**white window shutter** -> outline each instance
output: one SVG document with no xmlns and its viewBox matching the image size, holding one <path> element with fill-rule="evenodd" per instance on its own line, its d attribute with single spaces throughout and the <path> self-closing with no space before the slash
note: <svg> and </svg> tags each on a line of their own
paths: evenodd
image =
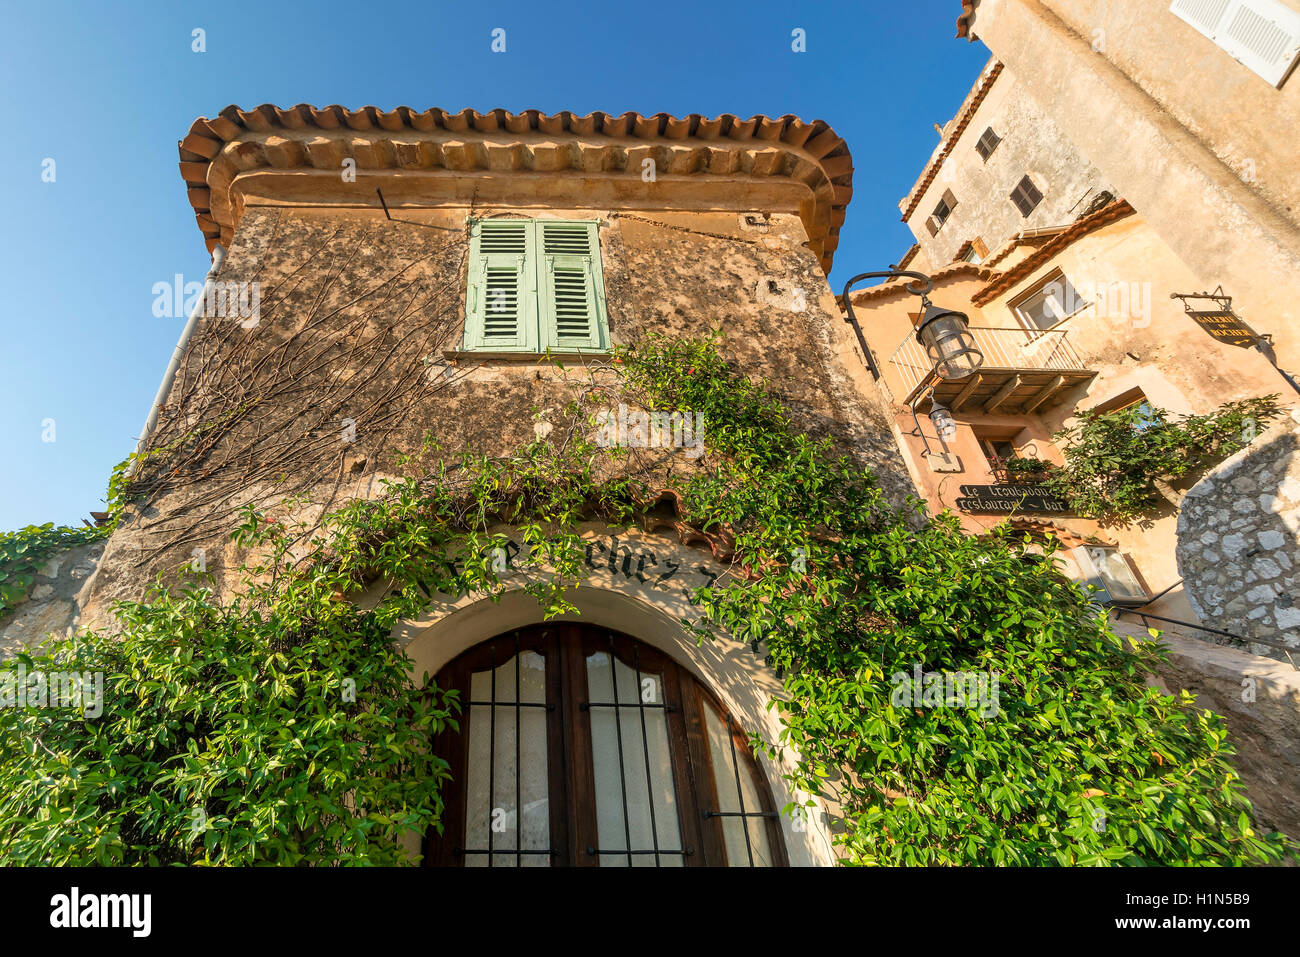
<svg viewBox="0 0 1300 957">
<path fill-rule="evenodd" d="M 1226 15 L 1216 40 L 1231 55 L 1275 86 L 1280 85 L 1300 53 L 1300 13 L 1285 6 L 1277 0 L 1240 0 Z"/>
<path fill-rule="evenodd" d="M 1209 38 L 1235 59 L 1276 87 L 1283 83 L 1300 54 L 1300 13 L 1277 0 L 1173 0 L 1170 11 Z"/>
<path fill-rule="evenodd" d="M 1232 0 L 1174 0 L 1169 10 L 1204 35 L 1213 40 L 1215 32 Z"/>
</svg>

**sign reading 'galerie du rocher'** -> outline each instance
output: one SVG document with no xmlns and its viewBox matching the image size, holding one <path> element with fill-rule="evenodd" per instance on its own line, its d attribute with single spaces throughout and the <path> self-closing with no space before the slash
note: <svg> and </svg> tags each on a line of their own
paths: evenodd
<svg viewBox="0 0 1300 957">
<path fill-rule="evenodd" d="M 1252 347 L 1259 338 L 1250 327 L 1229 308 L 1201 311 L 1188 310 L 1188 313 L 1196 323 L 1208 332 L 1213 338 L 1226 344 L 1247 348 Z"/>
<path fill-rule="evenodd" d="M 960 485 L 960 492 L 963 497 L 957 499 L 957 507 L 965 512 L 976 513 L 1061 514 L 1070 513 L 1069 503 L 1053 493 L 1048 485 L 1008 484 L 1004 485 Z"/>
</svg>

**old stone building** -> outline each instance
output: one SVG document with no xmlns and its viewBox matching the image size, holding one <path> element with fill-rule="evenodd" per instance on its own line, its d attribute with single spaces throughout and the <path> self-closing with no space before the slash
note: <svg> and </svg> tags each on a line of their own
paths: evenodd
<svg viewBox="0 0 1300 957">
<path fill-rule="evenodd" d="M 1279 365 L 1288 371 L 1300 369 L 1300 315 L 1295 284 L 1300 268 L 1300 158 L 1294 143 L 1300 124 L 1300 86 L 1294 71 L 1300 55 L 1300 4 L 1293 0 L 1238 0 L 1202 4 L 1193 0 L 1133 0 L 1122 5 L 1090 0 L 980 0 L 958 4 L 957 36 L 983 42 L 1083 158 L 1098 170 L 1115 193 L 1129 202 L 1207 290 L 1222 284 L 1238 310 L 1258 333 L 1272 335 Z"/>
<path fill-rule="evenodd" d="M 942 129 L 941 139 L 911 191 L 898 203 L 904 221 L 913 232 L 923 261 L 939 266 L 955 261 L 981 263 L 1013 237 L 1066 223 L 1111 195 L 1104 176 L 1083 157 L 1046 112 L 1021 87 L 1016 77 L 997 58 L 991 58 L 955 115 Z"/>
<path fill-rule="evenodd" d="M 334 561 L 327 517 L 415 489 L 423 532 L 461 543 L 476 483 L 497 480 L 489 467 L 540 446 L 564 451 L 576 436 L 619 447 L 635 505 L 615 515 L 578 500 L 574 566 L 563 573 L 538 545 L 548 518 L 500 507 L 473 520 L 499 547 L 438 556 L 454 572 L 490 563 L 497 588 L 395 588 L 393 573 L 358 566 L 304 603 L 355 638 L 376 608 L 403 609 L 367 634 L 369 658 L 402 652 L 393 687 L 459 692 L 459 729 L 439 729 L 426 753 L 447 762 L 447 777 L 414 775 L 446 805 L 403 844 L 435 865 L 828 865 L 838 860 L 965 860 L 1097 863 L 1092 851 L 1045 849 L 1030 816 L 1011 821 L 1006 809 L 1043 801 L 1050 836 L 1102 834 L 1084 819 L 1127 783 L 1091 788 L 1088 762 L 1049 809 L 1040 765 L 1070 761 L 1046 711 L 1077 706 L 1121 661 L 1099 617 L 1051 567 L 986 533 L 999 524 L 1064 546 L 1059 569 L 1138 612 L 1246 634 L 1267 659 L 1167 630 L 1172 658 L 1147 680 L 1171 693 L 1188 688 L 1228 720 L 1259 826 L 1294 833 L 1300 674 L 1290 667 L 1300 513 L 1294 420 L 1286 419 L 1191 488 L 1170 488 L 1170 506 L 1141 528 L 1105 526 L 1026 499 L 1002 461 L 1013 454 L 1059 462 L 1051 434 L 1085 410 L 1152 405 L 1182 414 L 1284 389 L 1289 311 L 1259 323 L 1255 311 L 1289 305 L 1258 282 L 1291 248 L 1268 204 L 1288 202 L 1273 165 L 1239 191 L 1202 155 L 1226 149 L 1212 130 L 1169 176 L 1183 201 L 1212 179 L 1219 191 L 1197 216 L 1231 214 L 1234 237 L 1258 248 L 1204 256 L 1137 174 L 1087 137 L 1019 33 L 1077 51 L 1077 26 L 1041 34 L 1049 5 L 963 3 L 962 35 L 987 25 L 999 46 L 899 208 L 917 240 L 898 265 L 931 275 L 935 303 L 965 312 L 985 364 L 967 379 L 940 382 L 914 337 L 918 300 L 900 281 L 853 292 L 856 329 L 826 282 L 853 187 L 849 148 L 825 122 L 795 118 L 264 106 L 197 119 L 179 145 L 180 173 L 213 264 L 205 281 L 171 291 L 187 321 L 111 513 L 111 537 L 42 566 L 26 603 L 0 623 L 2 655 L 70 627 L 97 630 L 101 650 L 123 635 L 119 603 L 207 586 L 201 612 L 265 624 L 247 588 Z M 788 410 L 795 446 L 811 436 L 869 470 L 870 499 L 855 496 L 861 472 L 822 470 L 831 504 L 808 537 L 846 547 L 825 565 L 840 592 L 795 569 L 788 529 L 691 522 L 681 476 L 728 480 L 691 412 L 627 405 L 620 348 L 712 336 L 736 386 L 759 384 Z M 997 678 L 1033 654 L 1040 697 L 1018 701 L 1018 731 L 1045 736 L 974 770 L 960 755 L 998 713 Z M 970 701 L 896 699 L 881 691 L 897 658 L 916 668 L 993 680 L 993 708 L 970 717 Z M 1277 347 L 1244 349 L 1210 335 L 1172 294 L 1221 286 Z M 792 778 L 782 706 L 816 712 L 799 730 L 808 749 L 827 728 L 816 711 L 848 689 L 834 760 Z M 788 630 L 832 650 L 826 670 L 773 669 L 762 630 Z M 784 611 L 695 632 L 702 606 L 733 585 L 744 601 Z M 164 600 L 140 628 L 166 663 L 187 653 Z M 309 614 L 274 618 L 271 660 L 321 624 Z M 1202 854 L 1127 838 L 1115 831 L 1103 841 L 1140 861 Z M 345 534 L 380 552 L 417 526 L 374 527 L 362 520 Z M 1191 147 L 1149 110 L 1139 148 Z M 1226 806 L 1232 771 L 1216 750 L 1202 793 Z M 1133 716 L 1184 712 L 1132 679 Z M 1136 109 L 1109 67 L 1079 82 Z M 115 703 L 131 725 L 152 691 L 138 680 Z M 548 583 L 567 576 L 570 612 L 547 614 Z M 932 512 L 954 509 L 969 537 L 924 519 L 918 491 Z M 286 552 L 270 563 L 255 527 L 283 529 Z M 1147 780 L 1167 782 L 1164 756 L 1138 745 Z M 205 853 L 203 830 L 175 840 L 179 862 Z M 955 430 L 935 435 L 926 416 L 942 403 L 953 411 Z M 793 473 L 781 493 L 754 481 L 767 500 L 810 492 Z M 1114 614 L 1114 631 L 1145 640 L 1144 622 Z M 1081 673 L 1063 652 L 1076 638 L 1091 647 Z M 950 848 L 949 858 L 911 857 L 910 845 Z M 1076 730 L 1102 715 L 1109 702 L 1074 713 Z M 1237 808 L 1214 827 L 1245 827 Z M 321 581 L 304 572 L 297 598 Z M 189 823 L 188 791 L 173 809 Z"/>
<path fill-rule="evenodd" d="M 400 455 L 433 438 L 445 463 L 468 449 L 491 457 L 570 425 L 564 416 L 575 387 L 598 381 L 612 348 L 657 333 L 698 336 L 717 328 L 724 356 L 774 387 L 810 435 L 830 436 L 875 472 L 898 500 L 912 488 L 826 279 L 851 191 L 852 163 L 844 142 L 824 123 L 797 119 L 426 111 L 263 106 L 198 120 L 180 144 L 180 166 L 226 310 L 200 302 L 141 448 L 144 496 L 113 534 L 84 605 L 83 623 L 107 622 L 111 600 L 139 597 L 156 576 L 174 582 L 182 566 L 200 564 L 227 595 L 243 553 L 229 537 L 249 504 L 285 520 L 314 517 L 349 500 L 382 495 L 383 481 L 409 472 Z M 791 800 L 778 766 L 750 755 L 745 732 L 776 733 L 768 701 L 779 682 L 747 642 L 700 645 L 682 629 L 691 589 L 729 573 L 717 540 L 685 533 L 670 518 L 637 534 L 586 524 L 588 580 L 568 596 L 581 611 L 539 630 L 543 609 L 523 590 L 533 572 L 516 570 L 505 597 L 441 596 L 395 636 L 424 673 L 490 702 L 473 710 L 458 751 L 451 833 L 428 853 L 442 863 L 541 863 L 558 828 L 578 828 L 563 855 L 598 845 L 600 861 L 683 863 L 828 863 L 832 857 L 824 818 L 799 827 L 773 813 Z M 661 681 L 674 701 L 626 740 L 594 710 L 547 729 L 525 705 L 546 699 L 548 682 L 606 682 L 614 699 L 637 700 L 643 676 Z M 569 822 L 541 751 L 548 734 L 577 733 L 588 735 L 572 746 L 595 763 L 592 792 L 569 800 L 579 817 Z M 519 829 L 489 830 L 487 764 L 496 780 L 520 785 Z M 646 473 L 692 467 L 689 443 L 645 465 Z M 487 762 L 490 729 L 497 748 L 508 731 L 519 750 Z M 557 672 L 555 662 L 582 652 L 589 670 Z M 618 801 L 619 773 L 625 762 L 639 783 Z M 671 769 L 708 784 L 707 799 Z M 717 801 L 713 818 L 687 812 Z"/>
<path fill-rule="evenodd" d="M 1188 376 L 1188 387 L 1171 392 L 1155 381 L 1149 388 L 1166 392 L 1165 407 L 1185 414 L 1233 399 L 1276 392 L 1295 403 L 1300 344 L 1300 220 L 1295 193 L 1300 171 L 1294 140 L 1300 125 L 1300 95 L 1293 73 L 1300 56 L 1300 6 L 1292 0 L 1253 0 L 1216 4 L 1148 0 L 1119 7 L 1089 2 L 986 0 L 961 5 L 957 36 L 984 41 L 1005 73 L 1013 73 L 1021 98 L 1032 101 L 1062 135 L 1057 151 L 1074 152 L 1135 210 L 1158 252 L 1148 265 L 1138 256 L 1126 264 L 1099 259 L 1082 265 L 1086 278 L 1107 284 L 1146 283 L 1155 294 L 1152 316 L 1184 308 L 1165 298 L 1174 293 L 1219 293 L 1222 297 L 1184 300 L 1187 313 L 1208 317 L 1223 307 L 1255 341 L 1226 351 L 1209 347 L 1183 320 L 1156 331 L 1139 317 L 1132 342 L 1154 339 L 1131 363 Z M 1176 565 L 1167 559 L 1153 579 L 1182 582 L 1184 608 L 1209 625 L 1238 634 L 1300 642 L 1300 617 L 1291 605 L 1296 583 L 1287 570 L 1300 549 L 1300 518 L 1286 492 L 1300 467 L 1287 422 L 1263 436 L 1251 460 L 1273 463 L 1255 476 L 1213 474 L 1190 498 L 1195 507 L 1180 516 Z M 1174 557 L 1171 529 L 1134 548 Z M 1101 374 L 1080 409 L 1114 400 L 1103 393 L 1109 370 L 1092 365 Z M 1070 332 L 1075 347 L 1097 345 L 1082 326 Z M 1211 489 L 1232 487 L 1232 494 L 1209 495 Z M 1250 558 L 1264 562 L 1257 570 L 1241 563 Z M 1218 547 L 1226 533 L 1228 554 Z"/>
<path fill-rule="evenodd" d="M 1300 42 L 1300 14 L 1278 0 L 1206 6 L 1147 4 L 1113 10 L 1093 4 L 990 0 L 963 6 L 957 36 L 984 39 L 994 53 L 900 207 L 918 241 L 898 265 L 933 273 L 948 306 L 969 313 L 986 366 L 973 378 L 928 388 L 929 364 L 911 334 L 917 302 L 897 283 L 854 294 L 874 310 L 862 322 L 898 417 L 901 446 L 931 507 L 956 507 L 972 531 L 995 522 L 998 508 L 961 489 L 990 487 L 998 460 L 1024 456 L 1060 460 L 1049 437 L 1087 410 L 1110 411 L 1145 403 L 1180 416 L 1208 413 L 1225 403 L 1274 394 L 1294 410 L 1300 385 L 1288 370 L 1297 342 L 1297 221 L 1286 192 L 1297 179 L 1295 152 L 1279 131 L 1297 128 L 1291 72 Z M 1186 511 L 1173 508 L 1187 488 L 1169 489 L 1170 509 L 1139 526 L 1101 529 L 1074 516 L 1066 523 L 1076 547 L 1091 536 L 1126 557 L 1112 559 L 1134 597 L 1152 599 L 1147 611 L 1261 641 L 1255 650 L 1282 655 L 1300 642 L 1294 563 L 1300 552 L 1300 515 L 1294 495 L 1294 418 L 1284 418 L 1256 440 L 1251 460 L 1270 464 L 1248 475 L 1230 460 L 1189 493 Z M 958 415 L 956 436 L 927 439 L 911 417 L 937 400 Z M 1082 551 L 1078 577 L 1097 580 L 1100 573 Z M 1255 13 L 1265 17 L 1256 32 L 1241 31 Z M 930 442 L 953 457 L 924 457 Z M 1249 52 L 1261 43 L 1273 67 Z"/>
<path fill-rule="evenodd" d="M 1063 559 L 1074 577 L 1100 584 L 1098 560 L 1118 576 L 1109 580 L 1112 597 L 1160 616 L 1263 640 L 1254 650 L 1285 658 L 1285 649 L 1300 646 L 1288 599 L 1296 590 L 1297 504 L 1292 471 L 1296 421 L 1286 416 L 1254 440 L 1271 467 L 1227 476 L 1238 483 L 1213 494 L 1218 468 L 1182 499 L 1187 486 L 1170 487 L 1171 503 L 1138 524 L 1101 524 L 1072 514 L 1063 501 L 1018 500 L 1037 479 L 1008 477 L 1006 462 L 1017 459 L 1064 462 L 1052 436 L 1088 411 L 1111 411 L 1144 403 L 1177 416 L 1204 415 L 1229 402 L 1276 394 L 1294 408 L 1295 395 L 1285 378 L 1261 352 L 1214 339 L 1170 294 L 1195 290 L 1196 278 L 1125 201 L 1116 199 L 1090 215 L 1007 242 L 980 265 L 957 261 L 932 271 L 934 302 L 966 313 L 984 365 L 970 378 L 936 382 L 914 333 L 919 301 L 897 280 L 853 293 L 854 310 L 881 370 L 879 386 L 894 410 L 897 436 L 916 483 L 933 510 L 952 509 L 973 534 L 985 531 L 1008 519 L 1029 529 L 1041 526 L 1070 546 Z M 1210 547 L 1222 534 L 1201 522 L 1206 511 L 1228 515 L 1230 556 Z M 956 432 L 940 436 L 928 417 L 936 403 L 952 411 Z M 1248 586 L 1227 596 L 1219 573 Z"/>
<path fill-rule="evenodd" d="M 1296 152 L 1275 138 L 1294 97 L 1294 81 L 1271 88 L 1200 38 L 1187 42 L 1205 62 L 1204 71 L 1189 71 L 1163 48 L 1125 83 L 1156 85 L 1171 99 L 1185 93 L 1184 116 L 1220 85 L 1240 99 L 1243 136 L 1252 136 L 1261 180 L 1223 177 L 1223 124 L 1177 132 L 1161 105 L 1117 91 L 1120 77 L 1106 59 L 1133 66 L 1138 50 L 1153 49 L 1184 28 L 1176 17 L 1158 42 L 1153 4 L 1088 12 L 1093 5 L 987 0 L 965 5 L 959 35 L 978 29 L 995 52 L 899 208 L 917 240 L 898 266 L 930 275 L 934 305 L 964 313 L 984 364 L 971 376 L 941 381 L 915 334 L 922 306 L 906 280 L 893 280 L 850 293 L 855 316 L 880 374 L 876 386 L 891 410 L 895 435 L 913 479 L 932 512 L 952 511 L 972 535 L 1006 524 L 1059 545 L 1058 564 L 1073 579 L 1102 587 L 1116 630 L 1138 635 L 1159 627 L 1178 664 L 1167 681 L 1194 689 L 1246 739 L 1253 798 L 1279 811 L 1294 803 L 1295 740 L 1300 693 L 1294 662 L 1300 635 L 1294 596 L 1300 594 L 1300 393 L 1285 364 L 1297 343 L 1295 261 L 1284 259 L 1295 225 L 1283 222 Z M 1008 471 L 1008 461 L 1060 465 L 1064 456 L 1052 436 L 1087 412 L 1159 407 L 1177 417 L 1208 414 L 1225 403 L 1278 394 L 1286 413 L 1243 450 L 1191 482 L 1165 484 L 1168 502 L 1139 523 L 1103 523 L 1076 515 L 1032 474 Z M 1111 44 L 1108 52 L 1087 47 L 1092 13 Z M 1244 704 L 1241 688 L 1259 679 L 1270 705 Z M 928 416 L 938 406 L 951 411 L 951 432 L 940 435 Z M 1217 163 L 1214 191 L 1191 197 L 1184 184 L 1204 181 Z M 1035 182 L 1030 204 L 1016 185 L 1023 175 Z M 1248 316 L 1245 336 L 1218 334 Z M 1244 650 L 1214 649 L 1210 642 L 1226 642 Z M 1221 248 L 1230 229 L 1233 251 Z"/>
</svg>

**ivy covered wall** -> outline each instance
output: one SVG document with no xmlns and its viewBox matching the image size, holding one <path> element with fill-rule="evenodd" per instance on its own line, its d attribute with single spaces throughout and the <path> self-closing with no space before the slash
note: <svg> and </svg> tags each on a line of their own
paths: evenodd
<svg viewBox="0 0 1300 957">
<path fill-rule="evenodd" d="M 161 451 L 140 471 L 136 507 L 113 538 L 87 611 L 101 616 L 114 598 L 136 598 L 159 573 L 170 579 L 183 564 L 200 561 L 221 588 L 237 556 L 227 539 L 240 507 L 302 496 L 317 513 L 351 498 L 378 494 L 377 478 L 409 475 L 396 456 L 434 433 L 447 460 L 468 449 L 492 456 L 516 448 L 569 402 L 569 387 L 552 363 L 487 361 L 452 354 L 461 344 L 468 245 L 466 216 L 518 215 L 484 208 L 402 212 L 395 223 L 367 211 L 249 208 L 219 276 L 223 282 L 260 283 L 261 320 L 250 328 L 233 319 L 204 318 L 191 342 L 149 448 Z M 896 501 L 913 491 L 852 339 L 796 215 L 617 212 L 601 214 L 600 238 L 613 343 L 634 344 L 649 332 L 695 336 L 719 328 L 721 352 L 749 375 L 766 380 L 810 436 L 828 436 L 877 473 Z M 693 466 L 682 457 L 637 453 L 629 466 L 648 475 Z M 594 211 L 547 210 L 546 215 L 590 219 Z M 345 440 L 346 419 L 355 426 L 351 442 Z"/>
</svg>

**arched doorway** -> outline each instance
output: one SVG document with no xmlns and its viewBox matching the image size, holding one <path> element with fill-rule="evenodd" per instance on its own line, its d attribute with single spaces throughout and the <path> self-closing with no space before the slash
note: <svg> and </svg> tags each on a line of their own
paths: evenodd
<svg viewBox="0 0 1300 957">
<path fill-rule="evenodd" d="M 462 704 L 459 730 L 442 733 L 434 746 L 451 764 L 442 835 L 431 830 L 425 843 L 425 862 L 435 866 L 784 866 L 787 862 L 778 815 L 767 783 L 752 756 L 744 733 L 717 699 L 690 672 L 659 650 L 621 633 L 584 624 L 556 623 L 523 628 L 482 643 L 459 655 L 436 675 L 439 687 L 458 690 Z"/>
</svg>

